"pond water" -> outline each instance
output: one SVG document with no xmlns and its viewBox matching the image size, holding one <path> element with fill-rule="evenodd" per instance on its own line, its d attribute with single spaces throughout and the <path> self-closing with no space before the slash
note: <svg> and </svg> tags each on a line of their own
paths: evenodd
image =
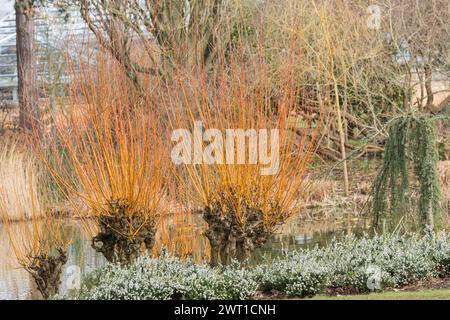
<svg viewBox="0 0 450 320">
<path fill-rule="evenodd" d="M 252 259 L 252 263 L 257 263 L 265 258 L 274 258 L 280 255 L 285 251 L 316 246 L 324 246 L 334 238 L 340 238 L 350 233 L 360 235 L 369 230 L 371 224 L 367 219 L 348 216 L 340 219 L 331 221 L 323 221 L 307 222 L 299 217 L 294 217 L 279 230 L 263 247 L 256 250 Z M 7 233 L 3 230 L 4 226 L 0 225 L 0 299 L 39 299 L 40 295 L 35 288 L 34 282 L 24 270 L 19 267 L 13 251 L 9 244 Z M 91 248 L 90 238 L 82 232 L 76 232 L 68 253 L 68 260 L 62 274 L 60 292 L 64 294 L 67 290 L 77 286 L 77 275 L 85 274 L 102 265 L 106 262 L 103 256 Z M 206 255 L 206 245 L 194 246 L 197 256 Z M 193 231 L 200 242 L 206 243 L 200 226 Z M 18 222 L 18 224 L 26 222 Z"/>
</svg>

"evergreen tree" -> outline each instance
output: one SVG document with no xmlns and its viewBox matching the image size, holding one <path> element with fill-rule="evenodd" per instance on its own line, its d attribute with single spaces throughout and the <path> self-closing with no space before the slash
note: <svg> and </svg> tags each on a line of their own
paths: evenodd
<svg viewBox="0 0 450 320">
<path fill-rule="evenodd" d="M 426 115 L 417 115 L 412 114 L 399 117 L 391 122 L 388 129 L 389 135 L 385 148 L 383 165 L 374 182 L 372 189 L 373 200 L 372 207 L 374 215 L 374 226 L 378 227 L 380 216 L 384 213 L 389 212 L 393 214 L 404 214 L 411 209 L 412 200 L 411 184 L 410 177 L 415 176 L 419 184 L 419 203 L 418 207 L 422 227 L 434 228 L 435 217 L 440 213 L 440 201 L 441 195 L 439 179 L 437 169 L 438 155 L 433 118 Z"/>
</svg>

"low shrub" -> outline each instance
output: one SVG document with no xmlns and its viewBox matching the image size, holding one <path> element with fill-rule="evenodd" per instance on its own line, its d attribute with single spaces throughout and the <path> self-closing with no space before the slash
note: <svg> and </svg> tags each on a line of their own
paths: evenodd
<svg viewBox="0 0 450 320">
<path fill-rule="evenodd" d="M 340 241 L 332 241 L 327 247 L 308 250 L 303 250 L 289 254 L 289 257 L 256 268 L 256 278 L 260 284 L 260 288 L 265 291 L 276 290 L 295 296 L 306 296 L 316 294 L 324 288 L 340 288 L 355 292 L 366 292 L 372 290 L 380 290 L 387 287 L 400 287 L 428 277 L 436 277 L 448 275 L 450 268 L 450 237 L 447 233 L 431 234 L 421 237 L 416 235 L 410 236 L 386 235 L 369 238 L 368 236 L 358 239 L 353 235 L 348 236 Z"/>
<path fill-rule="evenodd" d="M 303 251 L 290 254 L 288 258 L 278 260 L 271 263 L 267 263 L 256 267 L 253 272 L 253 276 L 259 284 L 259 289 L 264 292 L 277 291 L 285 293 L 290 296 L 312 296 L 320 292 L 326 286 L 329 273 L 328 268 L 322 264 L 316 259 L 312 258 L 314 251 L 307 251 Z"/>
<path fill-rule="evenodd" d="M 257 284 L 245 269 L 241 268 L 235 263 L 223 268 L 211 268 L 205 264 L 197 265 L 189 261 L 185 262 L 164 253 L 159 259 L 153 259 L 146 257 L 141 257 L 132 266 L 122 266 L 114 264 L 108 264 L 88 275 L 77 298 L 82 299 L 121 299 L 125 300 L 146 299 L 156 299 L 160 300 L 175 299 L 248 299 L 256 294 Z"/>
<path fill-rule="evenodd" d="M 421 237 L 416 235 L 410 236 L 386 235 L 369 238 L 368 236 L 358 239 L 353 234 L 340 241 L 332 241 L 327 247 L 304 250 L 288 253 L 286 257 L 271 262 L 267 261 L 253 268 L 242 268 L 236 263 L 223 267 L 213 267 L 203 264 L 198 265 L 188 261 L 183 261 L 165 254 L 156 259 L 145 257 L 139 258 L 136 263 L 130 266 L 123 266 L 108 264 L 88 276 L 85 280 L 77 298 L 84 299 L 246 299 L 254 297 L 258 291 L 269 293 L 275 291 L 291 296 L 300 297 L 311 296 L 322 292 L 326 289 L 338 289 L 354 292 L 363 292 L 391 287 L 400 287 L 428 277 L 440 277 L 450 275 L 450 235 L 446 233 L 431 233 Z"/>
</svg>

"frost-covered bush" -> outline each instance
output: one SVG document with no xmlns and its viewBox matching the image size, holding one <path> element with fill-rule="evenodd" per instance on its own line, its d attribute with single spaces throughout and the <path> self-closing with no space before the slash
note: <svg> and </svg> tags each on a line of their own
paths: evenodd
<svg viewBox="0 0 450 320">
<path fill-rule="evenodd" d="M 184 262 L 165 254 L 155 259 L 145 257 L 138 259 L 136 263 L 130 266 L 123 266 L 108 264 L 87 277 L 77 298 L 86 299 L 246 299 L 254 297 L 258 291 L 269 292 L 275 290 L 290 296 L 304 297 L 323 292 L 325 288 L 337 288 L 363 292 L 371 290 L 380 290 L 387 287 L 399 287 L 415 281 L 429 277 L 445 276 L 450 274 L 450 235 L 446 233 L 430 233 L 422 237 L 390 235 L 358 238 L 350 235 L 340 241 L 333 241 L 326 247 L 292 252 L 280 259 L 270 262 L 266 262 L 252 269 L 242 268 L 236 263 L 223 267 L 213 267 L 203 264 L 195 264 L 189 261 Z"/>
</svg>

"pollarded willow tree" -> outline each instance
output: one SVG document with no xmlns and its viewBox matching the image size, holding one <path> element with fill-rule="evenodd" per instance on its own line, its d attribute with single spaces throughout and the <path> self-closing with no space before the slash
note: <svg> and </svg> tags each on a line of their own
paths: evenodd
<svg viewBox="0 0 450 320">
<path fill-rule="evenodd" d="M 315 147 L 317 128 L 313 129 L 311 121 L 305 120 L 305 129 L 292 128 L 292 123 L 297 123 L 298 118 L 293 115 L 302 110 L 292 65 L 299 63 L 294 55 L 295 47 L 293 42 L 289 56 L 276 72 L 285 76 L 283 82 L 278 84 L 281 97 L 274 102 L 269 98 L 272 87 L 268 72 L 268 63 L 263 53 L 251 55 L 245 50 L 237 49 L 229 55 L 224 53 L 222 65 L 218 66 L 211 85 L 205 81 L 207 71 L 199 67 L 191 73 L 181 73 L 172 77 L 178 81 L 169 85 L 166 103 L 167 109 L 177 110 L 172 126 L 177 129 L 172 136 L 172 141 L 176 142 L 171 157 L 180 168 L 175 169 L 181 186 L 188 194 L 191 206 L 196 206 L 206 223 L 205 235 L 209 241 L 211 265 L 228 264 L 234 259 L 244 263 L 249 259 L 253 251 L 267 242 L 277 229 L 293 215 L 299 213 L 307 188 L 304 178 Z"/>
<path fill-rule="evenodd" d="M 53 210 L 51 206 L 54 201 L 45 171 L 39 167 L 34 156 L 18 147 L 24 141 L 15 141 L 4 144 L 0 153 L 0 161 L 2 165 L 1 175 L 2 183 L 0 187 L 0 222 L 2 222 L 2 230 L 7 236 L 17 264 L 30 274 L 36 285 L 37 289 L 45 300 L 57 294 L 60 284 L 60 279 L 63 269 L 68 257 L 68 248 L 72 239 L 72 229 L 65 226 L 64 217 Z M 14 185 L 18 183 L 19 189 Z"/>
<path fill-rule="evenodd" d="M 382 214 L 388 212 L 399 215 L 404 214 L 411 209 L 412 189 L 412 183 L 411 178 L 415 177 L 419 185 L 419 209 L 421 224 L 424 228 L 434 228 L 435 218 L 440 214 L 440 184 L 437 170 L 438 154 L 436 143 L 434 123 L 435 119 L 427 115 L 417 114 L 411 114 L 399 117 L 391 121 L 388 131 L 389 135 L 385 148 L 383 165 L 374 181 L 372 192 L 373 196 L 372 205 L 375 220 L 373 224 L 377 227 Z"/>
<path fill-rule="evenodd" d="M 102 51 L 92 64 L 82 65 L 80 72 L 72 75 L 70 86 L 71 96 L 62 107 L 66 116 L 54 119 L 56 135 L 51 132 L 47 138 L 48 144 L 41 148 L 42 158 L 47 164 L 63 195 L 71 202 L 73 211 L 81 218 L 88 232 L 93 233 L 92 245 L 94 249 L 102 253 L 108 261 L 125 264 L 132 263 L 144 250 L 151 251 L 155 241 L 155 236 L 159 220 L 163 212 L 161 206 L 165 195 L 166 187 L 164 175 L 165 169 L 163 160 L 166 153 L 164 142 L 164 135 L 161 129 L 161 115 L 152 103 L 150 93 L 144 97 L 127 81 L 127 77 L 120 65 Z"/>
</svg>

